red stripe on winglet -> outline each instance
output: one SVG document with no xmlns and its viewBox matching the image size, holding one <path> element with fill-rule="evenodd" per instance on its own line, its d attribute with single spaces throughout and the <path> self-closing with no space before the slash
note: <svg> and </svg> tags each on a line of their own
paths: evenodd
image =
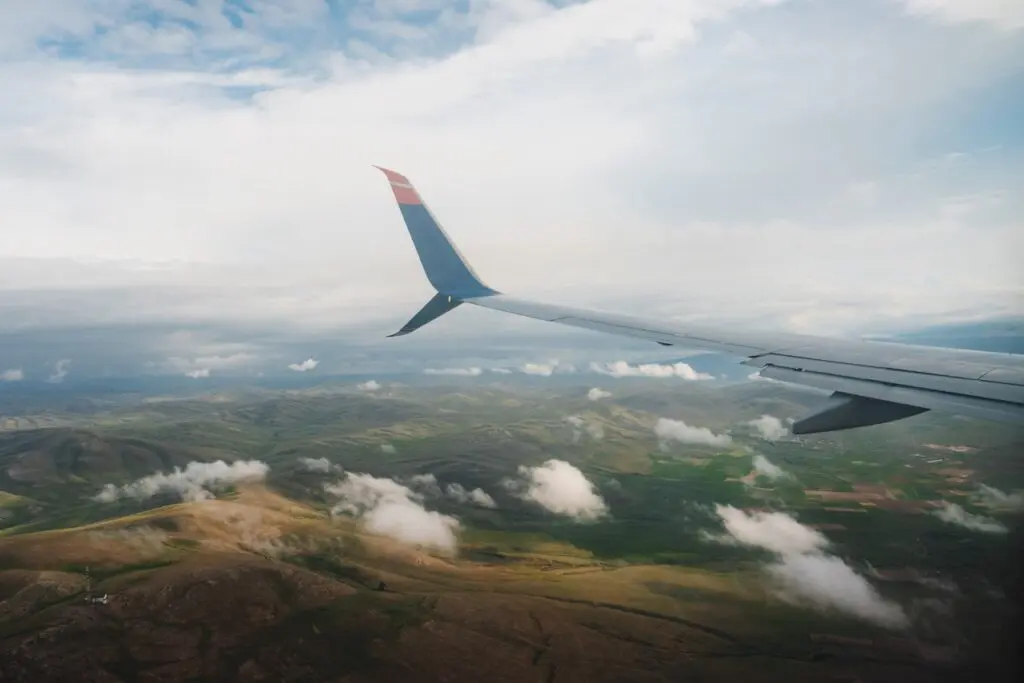
<svg viewBox="0 0 1024 683">
<path fill-rule="evenodd" d="M 410 187 L 406 187 L 399 185 L 393 183 L 391 186 L 395 197 L 399 204 L 422 204 L 421 200 L 415 190 Z"/>
<path fill-rule="evenodd" d="M 408 179 L 404 176 L 392 170 L 377 166 L 377 168 L 382 171 L 390 182 L 397 182 L 405 184 L 410 184 Z"/>
</svg>

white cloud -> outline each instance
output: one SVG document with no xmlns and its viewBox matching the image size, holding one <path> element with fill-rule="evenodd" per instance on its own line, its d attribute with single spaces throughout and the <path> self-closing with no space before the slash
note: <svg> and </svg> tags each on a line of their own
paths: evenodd
<svg viewBox="0 0 1024 683">
<path fill-rule="evenodd" d="M 452 499 L 458 502 L 463 503 L 469 502 L 484 508 L 495 509 L 497 505 L 493 498 L 487 493 L 480 488 L 476 488 L 468 490 L 460 484 L 456 483 L 452 483 L 445 487 L 445 494 Z"/>
<path fill-rule="evenodd" d="M 732 438 L 727 434 L 716 434 L 707 428 L 690 426 L 683 421 L 666 418 L 658 418 L 654 428 L 655 433 L 662 442 L 673 441 L 690 444 L 700 444 L 725 447 L 732 444 Z"/>
<path fill-rule="evenodd" d="M 954 503 L 945 503 L 943 507 L 933 513 L 943 521 L 975 531 L 986 533 L 1008 533 L 1008 528 L 997 520 L 991 518 L 966 511 L 962 506 Z"/>
<path fill-rule="evenodd" d="M 587 394 L 588 399 L 592 401 L 598 401 L 612 396 L 611 392 L 602 389 L 597 387 L 594 387 L 589 390 Z"/>
<path fill-rule="evenodd" d="M 0 372 L 0 381 L 13 382 L 22 381 L 24 378 L 24 371 L 20 368 L 12 368 Z"/>
<path fill-rule="evenodd" d="M 709 380 L 714 379 L 713 375 L 697 372 L 688 364 L 681 362 L 670 364 L 661 364 L 651 363 L 647 364 L 631 365 L 626 361 L 622 360 L 609 363 L 590 363 L 591 371 L 616 377 L 641 377 L 664 378 L 678 378 L 686 380 Z"/>
<path fill-rule="evenodd" d="M 374 477 L 368 474 L 349 473 L 336 484 L 325 486 L 326 491 L 339 499 L 333 510 L 335 514 L 347 513 L 356 517 L 369 532 L 390 537 L 403 543 L 434 549 L 449 554 L 457 552 L 457 533 L 461 525 L 456 518 L 425 509 L 422 504 L 423 495 L 391 479 Z"/>
<path fill-rule="evenodd" d="M 394 445 L 387 443 L 385 443 L 380 446 L 381 451 L 386 454 L 395 454 L 397 451 Z"/>
<path fill-rule="evenodd" d="M 753 457 L 752 464 L 756 472 L 774 481 L 785 478 L 791 478 L 791 475 L 780 467 L 774 464 L 765 456 L 761 454 L 757 454 Z"/>
<path fill-rule="evenodd" d="M 185 373 L 185 377 L 186 376 L 193 379 L 206 378 L 210 377 L 211 371 L 207 368 L 202 368 L 200 369 L 190 370 Z"/>
<path fill-rule="evenodd" d="M 357 387 L 359 390 L 371 392 L 379 390 L 382 386 L 375 380 L 372 379 L 365 382 L 357 384 Z"/>
<path fill-rule="evenodd" d="M 540 3 L 491 2 L 408 17 L 384 3 L 350 3 L 327 18 L 320 2 L 256 3 L 236 27 L 215 2 L 21 2 L 0 30 L 0 83 L 8 104 L 0 115 L 0 197 L 7 221 L 20 229 L 0 233 L 0 329 L 41 336 L 43 330 L 124 325 L 193 330 L 227 324 L 248 330 L 249 342 L 343 330 L 365 320 L 377 341 L 427 289 L 387 187 L 370 163 L 394 164 L 410 175 L 481 275 L 505 291 L 601 306 L 619 296 L 623 312 L 842 333 L 916 321 L 1020 311 L 1020 198 L 1016 150 L 1002 129 L 971 124 L 998 110 L 1023 51 L 1020 34 L 922 19 L 917 10 L 935 7 L 946 16 L 1016 17 L 1007 1 L 872 3 L 851 14 L 843 3 L 768 3 L 757 0 L 602 0 L 519 12 Z M 464 307 L 411 339 L 465 329 L 498 339 L 534 324 Z M 136 17 L 151 7 L 186 21 L 143 27 Z M 359 27 L 359 40 L 337 41 L 338 22 Z M 541 164 L 561 170 L 558 183 L 535 171 Z M 77 353 L 70 337 L 49 360 Z M 887 26 L 886 40 L 864 40 L 878 24 Z M 5 364 L 30 368 L 27 351 L 26 358 L 4 356 Z M 294 355 L 272 358 L 282 369 Z"/>
<path fill-rule="evenodd" d="M 72 361 L 68 359 L 63 359 L 56 362 L 51 373 L 48 377 L 46 381 L 50 383 L 62 383 L 65 378 L 69 373 L 68 369 Z"/>
<path fill-rule="evenodd" d="M 569 423 L 573 429 L 573 443 L 578 443 L 584 433 L 596 440 L 601 440 L 604 436 L 604 430 L 601 423 L 593 420 L 589 420 L 579 415 L 565 417 L 565 421 Z"/>
<path fill-rule="evenodd" d="M 728 535 L 721 537 L 710 536 L 713 540 L 736 543 L 764 549 L 776 554 L 778 559 L 765 568 L 773 583 L 776 595 L 784 600 L 825 612 L 841 612 L 888 628 L 901 629 L 909 626 L 909 620 L 900 606 L 882 597 L 867 580 L 839 558 L 826 553 L 830 543 L 822 533 L 801 524 L 791 516 L 778 512 L 745 512 L 730 506 L 716 505 L 716 512 L 722 521 Z"/>
<path fill-rule="evenodd" d="M 1024 511 L 1024 491 L 1018 490 L 1008 493 L 986 485 L 980 485 L 976 496 L 979 504 L 998 510 L 1013 511 Z"/>
<path fill-rule="evenodd" d="M 512 374 L 512 370 L 505 368 L 497 367 L 492 369 L 491 367 L 490 372 L 497 374 Z"/>
<path fill-rule="evenodd" d="M 801 524 L 791 516 L 780 512 L 755 512 L 749 513 L 731 506 L 716 505 L 716 512 L 721 519 L 727 532 L 739 543 L 764 549 L 783 555 L 812 553 L 828 547 L 829 541 L 822 533 Z"/>
<path fill-rule="evenodd" d="M 297 372 L 305 372 L 313 370 L 319 365 L 319 361 L 310 356 L 304 361 L 300 363 L 293 363 L 288 365 L 288 368 Z"/>
<path fill-rule="evenodd" d="M 333 467 L 332 463 L 325 457 L 315 458 L 302 457 L 297 460 L 301 466 L 308 471 L 325 473 L 330 471 Z"/>
<path fill-rule="evenodd" d="M 822 611 L 836 611 L 852 615 L 888 628 L 901 629 L 909 625 L 908 617 L 899 605 L 884 598 L 864 577 L 857 573 L 839 557 L 822 554 L 786 554 L 777 562 L 767 567 L 768 574 L 778 583 L 778 596 L 796 604 L 807 605 Z"/>
<path fill-rule="evenodd" d="M 434 375 L 466 376 L 473 377 L 478 376 L 482 374 L 483 370 L 478 367 L 470 367 L 466 368 L 426 368 L 423 374 Z"/>
<path fill-rule="evenodd" d="M 570 374 L 576 371 L 575 367 L 570 364 L 562 363 L 558 359 L 553 359 L 546 363 L 525 363 L 519 368 L 522 373 L 537 376 L 549 377 L 555 374 Z"/>
<path fill-rule="evenodd" d="M 212 497 L 211 490 L 226 484 L 263 480 L 270 468 L 265 463 L 253 460 L 242 460 L 229 463 L 220 460 L 213 462 L 191 462 L 183 469 L 177 467 L 170 473 L 155 473 L 119 487 L 112 484 L 106 484 L 101 492 L 94 497 L 96 501 L 110 503 L 122 498 L 146 499 L 162 492 L 171 492 L 180 495 L 183 500 L 190 501 L 204 500 Z"/>
<path fill-rule="evenodd" d="M 552 459 L 537 467 L 520 466 L 519 471 L 522 480 L 507 482 L 508 489 L 523 499 L 534 502 L 553 513 L 566 516 L 580 522 L 595 520 L 607 514 L 607 506 L 593 485 L 579 469 L 564 461 Z"/>
<path fill-rule="evenodd" d="M 770 441 L 777 441 L 787 436 L 788 430 L 779 418 L 769 415 L 763 415 L 758 418 L 750 421 L 747 424 L 755 429 L 762 439 Z"/>
</svg>

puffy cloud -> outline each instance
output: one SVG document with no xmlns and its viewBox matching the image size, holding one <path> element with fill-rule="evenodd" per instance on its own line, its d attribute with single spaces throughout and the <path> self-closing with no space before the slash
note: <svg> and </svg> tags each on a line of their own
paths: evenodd
<svg viewBox="0 0 1024 683">
<path fill-rule="evenodd" d="M 368 474 L 348 473 L 341 481 L 325 487 L 326 491 L 339 499 L 332 511 L 336 514 L 348 513 L 356 517 L 367 531 L 392 538 L 403 543 L 434 549 L 449 554 L 456 554 L 458 544 L 457 535 L 461 525 L 456 518 L 433 511 L 429 511 L 422 505 L 423 495 L 391 479 L 374 477 Z"/>
<path fill-rule="evenodd" d="M 185 373 L 185 376 L 194 379 L 206 378 L 210 377 L 210 369 L 206 368 L 202 368 L 200 369 L 190 370 Z"/>
<path fill-rule="evenodd" d="M 304 361 L 300 363 L 293 363 L 288 365 L 288 368 L 297 372 L 305 372 L 313 370 L 319 365 L 319 361 L 310 356 Z"/>
<path fill-rule="evenodd" d="M 767 571 L 777 584 L 779 597 L 799 605 L 806 605 L 821 611 L 839 611 L 888 628 L 901 629 L 909 625 L 908 617 L 899 605 L 884 598 L 864 577 L 857 573 L 839 557 L 816 553 L 783 555 L 779 562 L 769 565 Z"/>
<path fill-rule="evenodd" d="M 364 391 L 371 392 L 379 390 L 382 386 L 375 380 L 372 379 L 365 382 L 357 384 L 357 389 Z"/>
<path fill-rule="evenodd" d="M 757 454 L 753 457 L 752 464 L 757 473 L 766 477 L 772 480 L 777 480 L 787 478 L 791 478 L 792 475 L 787 472 L 780 467 L 774 464 L 765 456 L 761 454 Z"/>
<path fill-rule="evenodd" d="M 312 472 L 320 472 L 325 473 L 331 471 L 333 465 L 326 457 L 316 458 L 301 457 L 297 460 L 302 468 Z"/>
<path fill-rule="evenodd" d="M 575 372 L 575 367 L 569 364 L 564 364 L 557 360 L 551 360 L 546 363 L 525 363 L 519 368 L 522 373 L 535 376 L 549 377 L 555 374 L 569 374 Z"/>
<path fill-rule="evenodd" d="M 460 376 L 473 377 L 481 375 L 483 371 L 482 368 L 477 367 L 457 368 L 428 368 L 423 370 L 424 374 L 431 375 L 441 375 Z"/>
<path fill-rule="evenodd" d="M 122 498 L 131 498 L 142 500 L 163 492 L 172 492 L 178 494 L 184 501 L 198 501 L 214 497 L 210 490 L 227 484 L 264 479 L 270 468 L 265 463 L 253 460 L 243 460 L 227 463 L 222 460 L 212 462 L 191 462 L 184 469 L 176 468 L 170 473 L 156 473 L 119 487 L 112 484 L 106 484 L 101 492 L 94 497 L 96 501 L 110 503 Z"/>
<path fill-rule="evenodd" d="M 445 494 L 450 498 L 461 503 L 472 503 L 481 507 L 492 509 L 496 508 L 497 504 L 491 496 L 480 488 L 468 490 L 460 484 L 456 483 L 451 483 L 445 487 Z"/>
<path fill-rule="evenodd" d="M 784 600 L 825 612 L 841 612 L 891 629 L 902 629 L 909 625 L 908 617 L 899 605 L 886 599 L 862 576 L 857 573 L 841 559 L 825 552 L 830 543 L 822 533 L 801 524 L 789 515 L 779 512 L 745 512 L 730 506 L 716 505 L 716 511 L 728 533 L 724 536 L 709 536 L 714 540 L 761 548 L 775 554 L 778 560 L 766 566 L 766 572 L 773 583 L 776 595 Z"/>
<path fill-rule="evenodd" d="M 594 486 L 578 468 L 564 461 L 552 459 L 537 467 L 520 466 L 519 472 L 522 479 L 507 481 L 506 485 L 509 490 L 525 500 L 533 502 L 556 514 L 567 516 L 579 522 L 595 520 L 607 514 L 607 506 L 596 490 Z"/>
<path fill-rule="evenodd" d="M 612 396 L 611 392 L 602 389 L 597 387 L 594 387 L 589 390 L 587 394 L 588 399 L 592 401 L 598 401 Z"/>
<path fill-rule="evenodd" d="M 689 364 L 681 362 L 670 364 L 661 364 L 651 363 L 647 364 L 631 365 L 626 361 L 621 360 L 610 363 L 591 363 L 590 367 L 592 371 L 614 377 L 641 377 L 664 378 L 678 378 L 686 380 L 712 380 L 715 376 L 705 373 L 696 372 Z"/>
<path fill-rule="evenodd" d="M 684 421 L 665 418 L 658 418 L 654 428 L 655 433 L 662 442 L 673 441 L 690 444 L 699 444 L 724 447 L 732 444 L 732 438 L 727 434 L 716 434 L 707 428 L 687 425 Z"/>
<path fill-rule="evenodd" d="M 24 378 L 24 371 L 20 368 L 12 368 L 0 372 L 0 381 L 13 382 L 22 381 Z"/>
<path fill-rule="evenodd" d="M 737 542 L 771 551 L 782 555 L 811 553 L 825 548 L 829 545 L 828 539 L 821 533 L 803 525 L 789 515 L 779 512 L 757 512 L 749 513 L 731 506 L 717 505 L 716 511 L 729 535 Z"/>
<path fill-rule="evenodd" d="M 770 415 L 763 415 L 758 418 L 750 421 L 747 424 L 755 429 L 761 438 L 770 441 L 777 441 L 783 438 L 788 434 L 788 430 L 779 418 L 774 417 Z"/>
<path fill-rule="evenodd" d="M 1008 533 L 1008 528 L 997 520 L 969 512 L 959 505 L 954 503 L 945 503 L 943 507 L 933 513 L 943 521 L 975 531 L 986 533 Z"/>
</svg>

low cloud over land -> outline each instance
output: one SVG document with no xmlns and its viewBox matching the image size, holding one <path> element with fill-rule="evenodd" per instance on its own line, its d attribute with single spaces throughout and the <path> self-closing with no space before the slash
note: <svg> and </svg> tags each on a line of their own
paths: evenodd
<svg viewBox="0 0 1024 683">
<path fill-rule="evenodd" d="M 899 605 L 886 599 L 863 577 L 841 559 L 826 552 L 830 544 L 827 538 L 818 531 L 801 524 L 791 516 L 780 512 L 746 512 L 733 507 L 718 505 L 715 510 L 724 525 L 727 536 L 709 537 L 714 540 L 760 548 L 776 554 L 777 560 L 764 568 L 773 583 L 776 595 L 783 600 L 825 612 L 841 612 L 889 628 L 900 629 L 909 626 L 908 617 Z"/>
<path fill-rule="evenodd" d="M 671 364 L 659 364 L 653 363 L 647 364 L 631 365 L 624 360 L 607 363 L 591 363 L 590 367 L 592 371 L 614 377 L 640 377 L 663 378 L 677 378 L 694 381 L 699 380 L 708 380 L 715 379 L 712 375 L 695 371 L 690 365 L 682 362 Z"/>
<path fill-rule="evenodd" d="M 505 481 L 507 488 L 516 495 L 524 500 L 531 501 L 556 514 L 566 516 L 578 521 L 593 521 L 607 514 L 607 506 L 593 485 L 579 469 L 564 461 L 552 459 L 537 467 L 520 466 L 519 471 L 521 479 Z"/>
<path fill-rule="evenodd" d="M 788 435 L 788 429 L 779 418 L 767 414 L 746 423 L 755 429 L 759 436 L 764 439 L 770 441 L 777 441 Z"/>
<path fill-rule="evenodd" d="M 732 444 L 732 438 L 727 434 L 716 434 L 707 428 L 690 426 L 683 421 L 666 418 L 658 418 L 654 428 L 655 433 L 662 442 L 676 441 L 689 444 L 700 444 L 714 446 L 728 446 Z"/>
<path fill-rule="evenodd" d="M 255 481 L 264 479 L 269 469 L 265 463 L 253 460 L 228 463 L 219 460 L 214 462 L 191 462 L 184 469 L 176 468 L 170 473 L 156 473 L 119 487 L 112 484 L 106 484 L 101 492 L 95 496 L 95 500 L 110 503 L 122 498 L 130 498 L 142 500 L 163 492 L 172 492 L 178 494 L 184 501 L 195 501 L 213 498 L 212 490 L 224 485 L 246 481 Z"/>
<path fill-rule="evenodd" d="M 339 482 L 326 486 L 325 491 L 339 499 L 331 511 L 335 514 L 349 514 L 357 518 L 367 531 L 392 538 L 403 543 L 429 548 L 449 554 L 457 552 L 457 533 L 461 526 L 457 518 L 426 509 L 423 504 L 424 496 L 408 487 L 391 479 L 374 477 L 368 474 L 349 473 Z"/>
</svg>

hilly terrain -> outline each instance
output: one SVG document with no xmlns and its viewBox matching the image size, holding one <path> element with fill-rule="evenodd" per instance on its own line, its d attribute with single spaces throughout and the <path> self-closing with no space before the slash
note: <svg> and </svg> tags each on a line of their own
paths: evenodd
<svg viewBox="0 0 1024 683">
<path fill-rule="evenodd" d="M 54 406 L 8 418 L 0 437 L 0 681 L 668 681 L 691 680 L 906 681 L 999 680 L 1014 619 L 1014 539 L 1019 532 L 1020 434 L 1004 427 L 927 415 L 874 429 L 799 438 L 785 434 L 785 420 L 807 410 L 819 397 L 766 382 L 725 385 L 628 378 L 594 386 L 454 379 L 365 390 L 339 383 L 286 391 L 237 386 L 204 394 L 135 396 L 86 414 Z"/>
</svg>

